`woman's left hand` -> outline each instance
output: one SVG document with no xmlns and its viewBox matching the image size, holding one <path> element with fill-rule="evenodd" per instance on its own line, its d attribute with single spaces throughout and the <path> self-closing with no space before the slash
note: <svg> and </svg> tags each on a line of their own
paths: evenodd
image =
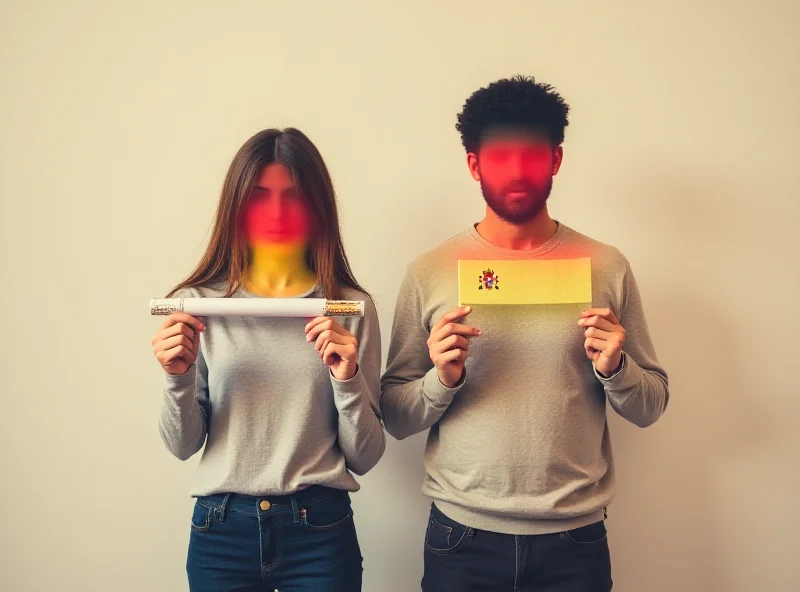
<svg viewBox="0 0 800 592">
<path fill-rule="evenodd" d="M 308 342 L 316 341 L 315 349 L 325 365 L 329 367 L 331 372 L 335 378 L 341 381 L 347 381 L 355 375 L 358 367 L 358 344 L 357 339 L 336 321 L 328 317 L 317 317 L 308 323 L 305 327 Z"/>
</svg>

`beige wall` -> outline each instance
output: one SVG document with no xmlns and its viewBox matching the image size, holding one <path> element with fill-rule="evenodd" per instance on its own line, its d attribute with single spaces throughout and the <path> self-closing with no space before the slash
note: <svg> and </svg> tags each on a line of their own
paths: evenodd
<svg viewBox="0 0 800 592">
<path fill-rule="evenodd" d="M 157 432 L 161 377 L 148 343 L 157 323 L 147 315 L 146 302 L 182 277 L 199 256 L 228 161 L 247 136 L 263 127 L 296 125 L 308 133 L 328 160 L 340 196 L 346 242 L 359 279 L 376 294 L 386 348 L 395 296 L 404 266 L 411 258 L 480 218 L 483 202 L 467 171 L 453 122 L 468 93 L 496 78 L 520 72 L 534 74 L 561 90 L 574 108 L 563 163 L 552 199 L 553 215 L 575 228 L 623 249 L 637 273 L 657 350 L 671 377 L 672 402 L 657 425 L 644 431 L 611 417 L 620 491 L 609 517 L 615 581 L 620 592 L 788 592 L 799 580 L 798 390 L 798 107 L 800 103 L 796 1 L 554 2 L 332 2 L 100 2 L 45 2 L 0 2 L 0 230 L 3 321 L 0 325 L 0 447 L 2 451 L 0 589 L 11 592 L 77 590 L 173 592 L 186 589 L 184 569 L 194 459 L 182 464 L 165 451 Z M 355 500 L 368 592 L 400 592 L 418 589 L 427 502 L 420 497 L 422 437 L 390 445 Z"/>
</svg>

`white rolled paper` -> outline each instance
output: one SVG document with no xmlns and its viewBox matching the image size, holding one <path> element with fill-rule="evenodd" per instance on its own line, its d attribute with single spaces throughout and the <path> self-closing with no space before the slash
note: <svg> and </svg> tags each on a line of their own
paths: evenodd
<svg viewBox="0 0 800 592">
<path fill-rule="evenodd" d="M 204 317 L 219 316 L 289 317 L 303 317 L 312 318 L 320 316 L 364 316 L 364 301 L 327 300 L 323 298 L 169 298 L 167 299 L 151 299 L 150 304 L 151 315 L 168 315 L 178 311 L 194 316 Z"/>
</svg>

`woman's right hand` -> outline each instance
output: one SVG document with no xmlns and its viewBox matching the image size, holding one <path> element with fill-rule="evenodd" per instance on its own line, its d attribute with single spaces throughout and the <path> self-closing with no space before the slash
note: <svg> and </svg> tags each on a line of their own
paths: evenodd
<svg viewBox="0 0 800 592">
<path fill-rule="evenodd" d="M 205 327 L 199 319 L 184 313 L 172 313 L 166 318 L 159 331 L 152 340 L 152 344 L 155 356 L 166 373 L 172 375 L 181 375 L 187 372 L 198 356 L 200 344 L 200 332 L 204 331 Z"/>
</svg>

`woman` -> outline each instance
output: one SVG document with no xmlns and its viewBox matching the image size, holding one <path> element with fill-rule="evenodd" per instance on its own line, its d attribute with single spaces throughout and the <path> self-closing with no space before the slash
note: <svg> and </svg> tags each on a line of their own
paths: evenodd
<svg viewBox="0 0 800 592">
<path fill-rule="evenodd" d="M 176 297 L 287 298 L 317 297 L 365 301 L 364 317 L 302 319 L 243 317 L 196 318 L 178 312 L 169 316 L 153 340 L 154 353 L 167 375 L 159 429 L 170 452 L 184 461 L 205 446 L 191 493 L 195 499 L 186 569 L 191 591 L 257 590 L 350 592 L 361 590 L 362 562 L 348 493 L 360 489 L 352 474 L 363 475 L 377 463 L 385 448 L 385 437 L 379 416 L 380 333 L 374 303 L 353 277 L 343 248 L 332 181 L 320 153 L 304 134 L 294 128 L 264 130 L 248 140 L 232 160 L 222 191 L 210 244 L 195 271 L 169 294 Z"/>
</svg>

